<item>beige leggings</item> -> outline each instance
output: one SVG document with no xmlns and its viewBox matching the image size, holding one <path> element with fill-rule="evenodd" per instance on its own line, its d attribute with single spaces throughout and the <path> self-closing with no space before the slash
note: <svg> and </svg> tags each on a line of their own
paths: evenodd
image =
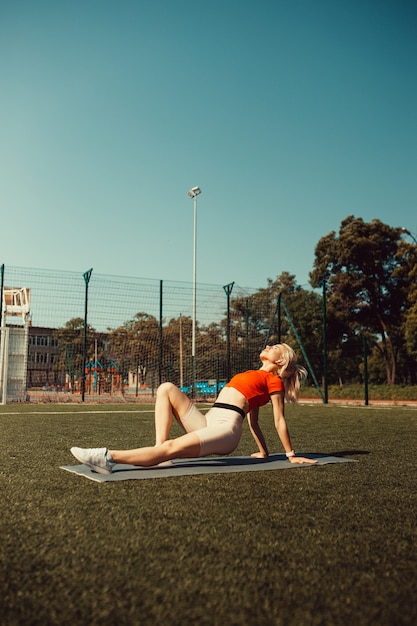
<svg viewBox="0 0 417 626">
<path fill-rule="evenodd" d="M 213 407 L 205 415 L 200 412 L 193 403 L 190 403 L 190 407 L 186 414 L 180 418 L 181 423 L 186 431 L 196 433 L 200 440 L 200 457 L 216 454 L 218 455 L 231 453 L 238 446 L 242 433 L 243 418 L 239 413 L 231 409 Z"/>
</svg>

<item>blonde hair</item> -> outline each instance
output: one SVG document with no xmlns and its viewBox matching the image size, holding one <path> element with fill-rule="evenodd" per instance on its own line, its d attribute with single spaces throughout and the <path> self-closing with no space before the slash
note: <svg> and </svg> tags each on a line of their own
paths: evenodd
<svg viewBox="0 0 417 626">
<path fill-rule="evenodd" d="M 278 374 L 283 381 L 285 393 L 285 398 L 287 402 L 296 403 L 298 399 L 301 382 L 307 377 L 307 370 L 296 362 L 296 355 L 293 349 L 285 343 L 277 344 L 281 350 L 282 358 L 284 363 L 278 371 Z"/>
</svg>

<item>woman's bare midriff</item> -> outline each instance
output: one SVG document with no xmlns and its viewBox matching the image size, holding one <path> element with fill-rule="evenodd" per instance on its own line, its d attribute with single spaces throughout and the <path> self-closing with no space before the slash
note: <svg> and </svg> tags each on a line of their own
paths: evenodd
<svg viewBox="0 0 417 626">
<path fill-rule="evenodd" d="M 232 387 L 224 387 L 220 392 L 215 402 L 220 402 L 230 404 L 237 406 L 242 409 L 247 413 L 249 412 L 249 406 L 248 402 L 242 393 Z"/>
</svg>

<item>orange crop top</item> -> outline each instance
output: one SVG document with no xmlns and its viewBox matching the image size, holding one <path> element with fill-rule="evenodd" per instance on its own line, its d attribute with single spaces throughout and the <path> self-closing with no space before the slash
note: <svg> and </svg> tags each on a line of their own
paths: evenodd
<svg viewBox="0 0 417 626">
<path fill-rule="evenodd" d="M 250 370 L 236 375 L 227 383 L 226 387 L 230 387 L 234 388 L 244 395 L 249 404 L 249 410 L 262 406 L 268 403 L 270 399 L 270 395 L 276 393 L 284 392 L 284 387 L 282 379 L 276 375 L 264 370 Z"/>
</svg>

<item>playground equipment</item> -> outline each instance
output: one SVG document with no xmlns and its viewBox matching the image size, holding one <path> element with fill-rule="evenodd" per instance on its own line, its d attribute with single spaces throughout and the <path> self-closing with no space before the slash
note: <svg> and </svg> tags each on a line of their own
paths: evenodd
<svg viewBox="0 0 417 626">
<path fill-rule="evenodd" d="M 0 321 L 0 392 L 3 405 L 10 401 L 24 401 L 26 397 L 27 365 L 30 318 L 30 289 L 26 288 L 3 287 L 1 298 Z M 14 318 L 17 324 L 8 323 L 8 317 Z"/>
</svg>

